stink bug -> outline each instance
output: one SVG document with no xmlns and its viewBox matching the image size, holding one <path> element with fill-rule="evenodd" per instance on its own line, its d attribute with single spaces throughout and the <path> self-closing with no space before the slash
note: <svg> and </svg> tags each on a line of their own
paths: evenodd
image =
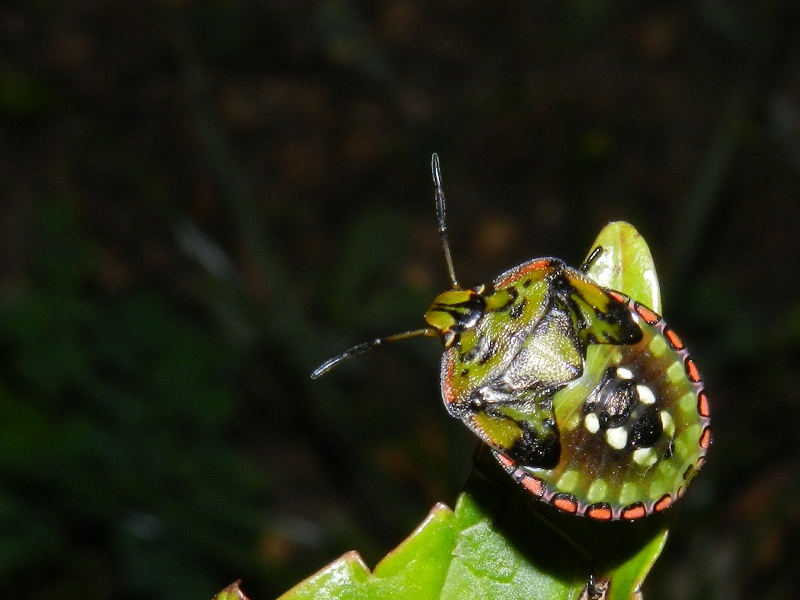
<svg viewBox="0 0 800 600">
<path fill-rule="evenodd" d="M 424 317 L 426 327 L 362 343 L 325 362 L 311 376 L 316 379 L 341 361 L 385 342 L 419 336 L 438 336 L 445 347 L 441 368 L 441 388 L 445 407 L 451 415 L 462 420 L 491 451 L 498 463 L 533 496 L 563 511 L 600 520 L 635 520 L 666 509 L 680 498 L 701 466 L 710 443 L 709 408 L 700 373 L 679 336 L 653 310 L 622 293 L 599 285 L 586 274 L 604 250 L 598 246 L 578 269 L 556 258 L 537 258 L 498 275 L 491 287 L 462 288 L 456 279 L 447 238 L 444 198 L 438 156 L 432 155 L 432 166 L 439 229 L 452 287 L 435 298 Z"/>
</svg>

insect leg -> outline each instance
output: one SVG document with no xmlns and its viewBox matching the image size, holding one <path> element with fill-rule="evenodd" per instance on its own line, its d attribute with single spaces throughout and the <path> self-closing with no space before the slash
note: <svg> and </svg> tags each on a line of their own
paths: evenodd
<svg viewBox="0 0 800 600">
<path fill-rule="evenodd" d="M 602 246 L 596 246 L 591 252 L 587 258 L 580 265 L 578 270 L 585 274 L 591 268 L 598 259 L 603 252 Z"/>
</svg>

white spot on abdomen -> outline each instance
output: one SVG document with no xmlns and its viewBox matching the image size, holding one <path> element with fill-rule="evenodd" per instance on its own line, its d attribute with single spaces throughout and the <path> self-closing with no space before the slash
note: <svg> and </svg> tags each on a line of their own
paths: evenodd
<svg viewBox="0 0 800 600">
<path fill-rule="evenodd" d="M 620 379 L 626 380 L 630 380 L 634 378 L 633 372 L 629 369 L 625 367 L 617 367 L 616 372 L 616 376 Z"/>
<path fill-rule="evenodd" d="M 590 413 L 586 415 L 585 420 L 584 419 L 586 429 L 592 434 L 596 433 L 600 429 L 600 425 L 598 416 L 594 413 Z"/>
<path fill-rule="evenodd" d="M 657 454 L 653 448 L 639 448 L 633 452 L 633 461 L 646 468 L 648 468 L 657 462 Z"/>
<path fill-rule="evenodd" d="M 645 404 L 650 405 L 655 403 L 656 399 L 655 395 L 650 388 L 643 384 L 639 384 L 635 386 L 641 403 Z"/>
<path fill-rule="evenodd" d="M 612 448 L 620 450 L 624 448 L 627 444 L 628 433 L 625 427 L 620 426 L 620 427 L 611 428 L 606 431 L 606 441 Z"/>
</svg>

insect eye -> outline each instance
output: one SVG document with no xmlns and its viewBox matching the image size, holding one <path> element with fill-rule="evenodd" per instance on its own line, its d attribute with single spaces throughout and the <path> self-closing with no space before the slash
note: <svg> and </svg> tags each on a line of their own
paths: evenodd
<svg viewBox="0 0 800 600">
<path fill-rule="evenodd" d="M 442 342 L 445 348 L 449 348 L 453 346 L 457 340 L 458 336 L 457 333 L 452 330 L 447 330 L 441 333 L 441 338 Z"/>
</svg>

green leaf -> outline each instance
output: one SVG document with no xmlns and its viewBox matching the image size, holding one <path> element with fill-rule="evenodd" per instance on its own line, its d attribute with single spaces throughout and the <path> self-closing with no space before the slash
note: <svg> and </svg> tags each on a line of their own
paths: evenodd
<svg viewBox="0 0 800 600">
<path fill-rule="evenodd" d="M 599 582 L 612 582 L 605 599 L 629 600 L 639 591 L 647 574 L 660 553 L 667 538 L 669 514 L 656 514 L 635 522 L 601 522 L 564 513 L 548 505 L 531 499 L 527 492 L 513 482 L 494 460 L 487 448 L 481 448 L 476 457 L 476 467 L 465 491 L 480 505 L 487 520 L 512 544 L 522 561 L 516 579 L 517 586 L 507 588 L 502 595 L 484 596 L 495 598 L 528 598 L 565 599 L 578 598 L 584 591 L 590 575 L 594 574 Z M 481 476 L 488 482 L 481 485 L 473 480 Z"/>
<path fill-rule="evenodd" d="M 432 510 L 424 522 L 399 546 L 384 558 L 371 574 L 358 553 L 350 551 L 282 596 L 279 600 L 292 600 L 336 598 L 362 598 L 367 599 L 408 597 L 413 598 L 436 598 L 442 586 L 456 541 L 455 515 L 446 505 L 438 504 Z"/>
<path fill-rule="evenodd" d="M 653 259 L 648 246 L 644 239 L 634 227 L 626 222 L 619 221 L 610 223 L 604 227 L 590 248 L 590 253 L 599 246 L 603 250 L 587 271 L 587 275 L 602 286 L 622 292 L 659 313 L 662 312 L 660 288 Z"/>
<path fill-rule="evenodd" d="M 247 600 L 247 598 L 244 594 L 239 587 L 239 582 L 237 581 L 227 587 L 216 595 L 213 600 Z"/>
<path fill-rule="evenodd" d="M 548 505 L 535 501 L 507 475 L 483 446 L 475 457 L 475 467 L 453 511 L 441 503 L 434 507 L 426 520 L 396 549 L 381 561 L 372 574 L 356 552 L 347 553 L 285 594 L 279 600 L 351 598 L 367 600 L 402 598 L 452 600 L 490 599 L 525 599 L 569 600 L 586 597 L 589 578 L 595 576 L 596 590 L 603 590 L 600 599 L 613 600 L 639 597 L 642 583 L 666 543 L 669 513 L 654 514 L 635 522 L 601 522 L 560 512 Z M 589 276 L 602 286 L 620 291 L 656 310 L 661 310 L 660 292 L 652 257 L 645 241 L 630 224 L 617 222 L 604 227 L 591 249 L 600 246 L 603 250 L 588 270 Z"/>
<path fill-rule="evenodd" d="M 577 598 L 584 589 L 594 566 L 587 554 L 596 556 L 601 577 L 614 580 L 607 599 L 629 599 L 638 590 L 666 540 L 666 515 L 655 515 L 641 522 L 602 523 L 561 513 L 546 505 L 533 501 L 493 463 L 485 463 L 478 457 L 479 467 L 470 478 L 453 511 L 441 504 L 434 507 L 428 517 L 402 544 L 383 559 L 371 574 L 357 553 L 349 552 L 283 595 L 279 600 L 346 598 L 377 600 L 400 598 L 458 600 L 538 598 L 553 600 Z"/>
</svg>

